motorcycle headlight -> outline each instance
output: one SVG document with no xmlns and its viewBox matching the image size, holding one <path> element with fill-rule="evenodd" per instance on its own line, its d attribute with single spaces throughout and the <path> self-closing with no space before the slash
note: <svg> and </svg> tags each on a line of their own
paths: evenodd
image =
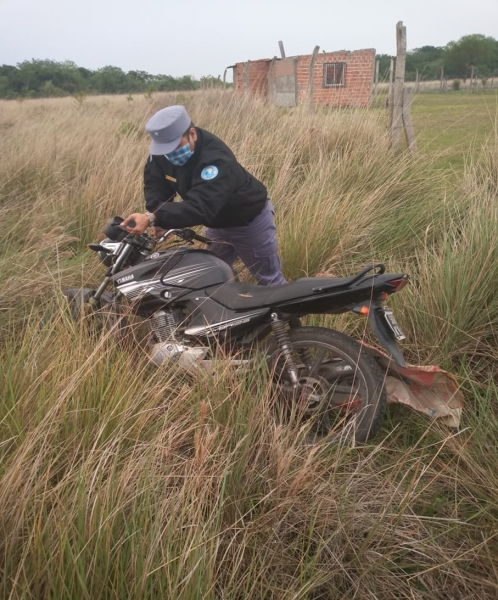
<svg viewBox="0 0 498 600">
<path fill-rule="evenodd" d="M 100 259 L 103 264 L 108 267 L 112 265 L 113 258 L 120 244 L 115 242 L 108 238 L 106 238 L 100 242 L 100 245 L 112 251 L 109 253 L 102 251 L 97 252 Z"/>
<path fill-rule="evenodd" d="M 110 267 L 112 263 L 112 255 L 99 251 L 98 254 L 101 261 L 105 266 Z"/>
</svg>

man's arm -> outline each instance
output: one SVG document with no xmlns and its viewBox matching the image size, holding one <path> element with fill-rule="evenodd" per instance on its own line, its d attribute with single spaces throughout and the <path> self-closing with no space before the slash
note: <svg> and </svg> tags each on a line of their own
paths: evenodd
<svg viewBox="0 0 498 600">
<path fill-rule="evenodd" d="M 164 204 L 155 210 L 156 225 L 165 228 L 182 228 L 210 224 L 222 210 L 235 188 L 235 179 L 233 171 L 234 165 L 229 161 L 220 159 L 209 165 L 202 165 L 198 167 L 198 174 L 194 177 L 192 187 L 184 197 L 182 202 Z M 217 171 L 216 176 L 210 179 L 204 179 L 203 174 L 206 166 L 215 167 Z"/>
<path fill-rule="evenodd" d="M 144 169 L 144 187 L 145 203 L 147 211 L 154 213 L 157 208 L 162 204 L 166 202 L 172 202 L 176 194 L 175 188 L 165 177 L 160 168 L 156 159 L 152 155 L 147 162 Z"/>
<path fill-rule="evenodd" d="M 171 203 L 176 195 L 175 187 L 166 179 L 156 159 L 151 155 L 144 168 L 144 187 L 145 203 L 147 211 L 154 217 L 157 209 L 166 203 Z M 154 224 L 146 214 L 140 213 L 133 213 L 126 218 L 121 224 L 131 233 L 136 234 L 140 234 L 146 231 L 149 226 Z M 127 224 L 131 221 L 135 221 L 135 225 L 131 227 Z"/>
<path fill-rule="evenodd" d="M 236 187 L 237 178 L 234 171 L 237 165 L 234 161 L 219 159 L 207 165 L 200 165 L 197 169 L 197 173 L 192 182 L 192 186 L 181 202 L 156 202 L 158 196 L 155 190 L 153 197 L 149 196 L 146 204 L 148 211 L 154 214 L 154 225 L 162 229 L 182 228 L 208 224 L 213 221 L 223 208 Z M 145 214 L 135 213 L 128 217 L 122 224 L 130 232 L 134 234 L 143 233 L 151 222 Z M 216 168 L 216 175 L 212 176 L 215 171 L 211 170 L 211 179 L 206 179 L 205 168 Z M 132 219 L 136 224 L 133 228 L 127 224 Z M 157 177 L 153 177 L 149 180 L 157 183 Z M 153 172 L 155 166 L 151 166 L 148 171 Z M 153 185 L 153 190 L 157 189 Z"/>
</svg>

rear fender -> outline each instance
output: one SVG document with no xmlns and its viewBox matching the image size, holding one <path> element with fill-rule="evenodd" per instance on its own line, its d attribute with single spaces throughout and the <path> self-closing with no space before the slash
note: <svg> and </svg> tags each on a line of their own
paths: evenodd
<svg viewBox="0 0 498 600">
<path fill-rule="evenodd" d="M 382 308 L 379 303 L 375 301 L 371 301 L 349 306 L 350 310 L 358 314 L 366 314 L 361 309 L 365 307 L 368 309 L 368 318 L 374 334 L 383 347 L 384 347 L 398 365 L 405 368 L 407 365 L 393 332 L 387 324 Z"/>
</svg>

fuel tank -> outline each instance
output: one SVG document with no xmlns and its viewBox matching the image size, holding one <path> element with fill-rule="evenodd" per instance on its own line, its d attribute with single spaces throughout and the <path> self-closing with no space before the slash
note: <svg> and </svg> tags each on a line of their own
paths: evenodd
<svg viewBox="0 0 498 600">
<path fill-rule="evenodd" d="M 196 290 L 227 282 L 234 279 L 235 275 L 231 267 L 221 259 L 207 250 L 183 247 L 168 249 L 151 254 L 138 264 L 123 270 L 113 277 L 113 282 L 121 292 L 129 298 L 134 298 L 156 288 L 167 289 L 183 289 Z"/>
</svg>

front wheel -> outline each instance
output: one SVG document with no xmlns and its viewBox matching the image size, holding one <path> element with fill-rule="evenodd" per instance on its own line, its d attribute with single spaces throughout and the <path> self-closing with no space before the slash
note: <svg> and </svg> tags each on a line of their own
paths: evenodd
<svg viewBox="0 0 498 600">
<path fill-rule="evenodd" d="M 76 321 L 83 322 L 90 333 L 100 335 L 112 332 L 120 342 L 123 340 L 127 329 L 127 320 L 121 313 L 121 308 L 114 300 L 114 296 L 108 293 L 104 293 L 101 301 L 97 307 L 90 306 L 89 300 L 95 292 L 95 290 L 87 288 L 72 289 L 62 292 L 68 301 L 71 317 Z"/>
<path fill-rule="evenodd" d="M 384 415 L 387 399 L 384 383 L 384 375 L 374 358 L 366 348 L 351 338 L 339 332 L 319 327 L 300 327 L 289 331 L 292 360 L 298 371 L 298 384 L 293 385 L 286 367 L 287 361 L 274 339 L 268 348 L 267 358 L 276 386 L 279 413 L 286 422 L 301 425 L 305 423 L 308 428 L 308 440 L 314 443 L 327 440 L 353 438 L 357 442 L 364 442 L 377 433 Z"/>
</svg>

